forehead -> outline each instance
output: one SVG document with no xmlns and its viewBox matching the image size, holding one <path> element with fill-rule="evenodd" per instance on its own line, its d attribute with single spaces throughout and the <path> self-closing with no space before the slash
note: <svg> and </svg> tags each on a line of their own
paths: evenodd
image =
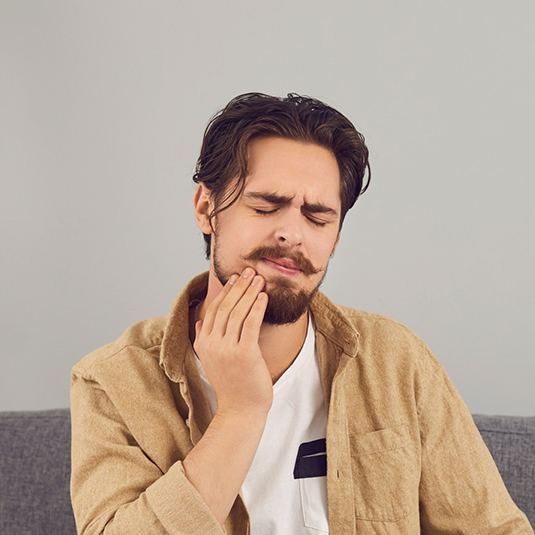
<svg viewBox="0 0 535 535">
<path fill-rule="evenodd" d="M 253 139 L 248 148 L 248 173 L 244 191 L 269 191 L 291 197 L 302 197 L 308 201 L 319 200 L 340 206 L 340 176 L 338 164 L 334 155 L 327 149 L 316 144 L 274 137 Z"/>
</svg>

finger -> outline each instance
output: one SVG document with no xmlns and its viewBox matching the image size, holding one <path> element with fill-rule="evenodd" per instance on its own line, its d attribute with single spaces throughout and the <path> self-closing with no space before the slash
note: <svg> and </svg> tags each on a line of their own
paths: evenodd
<svg viewBox="0 0 535 535">
<path fill-rule="evenodd" d="M 198 320 L 195 324 L 195 338 L 193 344 L 194 351 L 198 354 L 198 346 L 200 342 L 201 333 L 202 329 L 203 322 L 202 320 Z"/>
<path fill-rule="evenodd" d="M 266 281 L 261 276 L 257 275 L 253 280 L 245 293 L 232 310 L 229 315 L 226 327 L 225 336 L 237 343 L 240 338 L 243 325 L 251 311 L 258 296 L 263 289 Z"/>
<path fill-rule="evenodd" d="M 214 318 L 211 332 L 220 336 L 224 336 L 226 332 L 229 319 L 230 316 L 236 306 L 245 295 L 255 278 L 255 272 L 252 268 L 248 267 L 244 271 L 227 294 L 220 303 Z"/>
<path fill-rule="evenodd" d="M 203 320 L 199 320 L 195 323 L 195 327 L 196 339 L 198 338 L 201 332 L 203 323 Z"/>
<path fill-rule="evenodd" d="M 225 298 L 228 294 L 239 277 L 236 273 L 229 278 L 229 279 L 225 285 L 219 293 L 214 299 L 208 308 L 205 314 L 203 321 L 204 332 L 208 334 L 212 332 L 214 323 L 219 307 L 221 303 Z"/>
<path fill-rule="evenodd" d="M 246 319 L 243 324 L 241 332 L 240 343 L 247 345 L 258 344 L 259 336 L 268 302 L 268 295 L 264 292 L 258 293 L 258 295 Z"/>
</svg>

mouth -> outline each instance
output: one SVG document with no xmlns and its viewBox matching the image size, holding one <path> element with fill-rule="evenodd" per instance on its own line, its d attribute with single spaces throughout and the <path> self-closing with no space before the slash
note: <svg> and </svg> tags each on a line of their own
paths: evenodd
<svg viewBox="0 0 535 535">
<path fill-rule="evenodd" d="M 288 275 L 297 275 L 303 272 L 298 264 L 294 261 L 290 259 L 286 258 L 262 258 L 261 261 L 271 268 L 276 270 L 281 273 Z"/>
<path fill-rule="evenodd" d="M 256 248 L 247 255 L 241 258 L 246 262 L 259 262 L 266 267 L 277 272 L 279 274 L 290 276 L 304 275 L 308 277 L 320 273 L 321 270 L 315 267 L 307 257 L 301 251 L 292 251 L 287 248 L 276 246 L 262 246 Z"/>
</svg>

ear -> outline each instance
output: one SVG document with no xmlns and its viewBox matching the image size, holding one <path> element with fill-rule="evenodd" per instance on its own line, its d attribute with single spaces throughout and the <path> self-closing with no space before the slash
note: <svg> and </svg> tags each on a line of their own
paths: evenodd
<svg viewBox="0 0 535 535">
<path fill-rule="evenodd" d="M 212 210 L 212 204 L 210 190 L 206 187 L 204 183 L 200 183 L 196 191 L 194 198 L 194 207 L 196 220 L 197 224 L 202 232 L 209 235 L 213 232 L 209 216 Z"/>
</svg>

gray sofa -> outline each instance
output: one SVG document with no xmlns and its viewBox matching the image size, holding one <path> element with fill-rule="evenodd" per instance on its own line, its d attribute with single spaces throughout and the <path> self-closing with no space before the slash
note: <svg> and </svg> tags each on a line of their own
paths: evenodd
<svg viewBox="0 0 535 535">
<path fill-rule="evenodd" d="M 76 531 L 69 496 L 70 454 L 70 417 L 68 409 L 31 412 L 0 412 L 0 535 L 74 535 Z M 493 456 L 512 497 L 529 518 L 531 523 L 535 526 L 535 417 L 514 417 L 474 415 L 474 420 Z"/>
</svg>

